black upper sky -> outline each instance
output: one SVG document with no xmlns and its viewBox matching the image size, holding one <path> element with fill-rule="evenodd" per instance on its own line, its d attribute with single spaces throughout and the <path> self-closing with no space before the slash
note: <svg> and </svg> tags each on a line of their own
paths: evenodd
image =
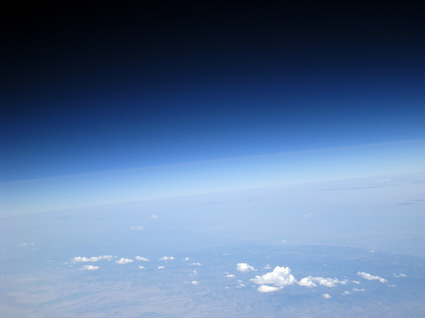
<svg viewBox="0 0 425 318">
<path fill-rule="evenodd" d="M 416 106 L 424 100 L 425 46 L 424 12 L 419 1 L 380 4 L 310 1 L 291 1 L 283 4 L 224 2 L 198 2 L 127 2 L 123 4 L 98 2 L 45 5 L 36 3 L 27 5 L 20 4 L 2 13 L 1 52 L 2 155 L 3 179 L 10 180 L 107 170 L 158 164 L 363 143 L 422 138 L 424 132 L 419 128 L 425 113 Z"/>
</svg>

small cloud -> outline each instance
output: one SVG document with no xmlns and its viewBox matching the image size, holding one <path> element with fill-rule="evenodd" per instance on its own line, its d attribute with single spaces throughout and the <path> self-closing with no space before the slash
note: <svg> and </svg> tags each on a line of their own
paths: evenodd
<svg viewBox="0 0 425 318">
<path fill-rule="evenodd" d="M 279 290 L 283 288 L 281 287 L 277 287 L 265 285 L 261 285 L 257 290 L 262 293 L 266 293 L 278 291 Z"/>
<path fill-rule="evenodd" d="M 301 286 L 303 286 L 311 288 L 317 286 L 310 277 L 306 277 L 302 279 L 297 283 Z"/>
<path fill-rule="evenodd" d="M 175 258 L 173 256 L 169 257 L 165 256 L 161 258 L 160 257 L 159 261 L 163 261 L 174 260 Z"/>
<path fill-rule="evenodd" d="M 388 283 L 388 281 L 387 280 L 383 278 L 378 276 L 374 276 L 370 274 L 363 272 L 358 272 L 357 275 L 367 280 L 378 280 L 382 283 Z"/>
<path fill-rule="evenodd" d="M 240 285 L 236 286 L 240 288 L 245 286 L 245 283 L 244 285 L 243 280 L 238 280 L 238 284 Z"/>
<path fill-rule="evenodd" d="M 374 253 L 375 252 L 375 248 L 372 249 L 367 252 L 371 253 Z"/>
<path fill-rule="evenodd" d="M 280 242 L 286 244 L 286 240 L 283 240 Z"/>
<path fill-rule="evenodd" d="M 363 292 L 366 290 L 362 288 L 362 289 L 353 288 L 353 292 Z"/>
<path fill-rule="evenodd" d="M 314 214 L 310 213 L 303 216 L 305 218 L 309 218 Z"/>
<path fill-rule="evenodd" d="M 135 257 L 137 261 L 143 261 L 148 262 L 149 260 L 149 259 L 144 257 L 138 256 Z"/>
<path fill-rule="evenodd" d="M 88 257 L 90 258 L 84 257 L 75 257 L 72 259 L 70 260 L 74 263 L 85 262 L 97 262 L 101 260 L 109 260 L 109 261 L 113 259 L 113 256 L 111 255 L 102 255 L 104 256 L 92 257 Z"/>
<path fill-rule="evenodd" d="M 348 291 L 344 291 L 342 295 L 348 295 L 352 293 Z"/>
<path fill-rule="evenodd" d="M 34 242 L 28 243 L 24 242 L 26 243 L 22 243 L 17 246 L 20 247 L 34 246 L 36 244 Z"/>
<path fill-rule="evenodd" d="M 196 285 L 200 284 L 199 283 L 199 282 L 194 280 L 194 281 L 191 282 L 191 284 Z"/>
<path fill-rule="evenodd" d="M 164 269 L 166 267 L 162 266 L 158 266 L 158 269 Z"/>
<path fill-rule="evenodd" d="M 145 229 L 141 226 L 131 226 L 131 229 L 134 230 L 141 231 Z"/>
<path fill-rule="evenodd" d="M 158 216 L 154 214 L 150 217 L 153 219 L 159 218 L 158 217 Z"/>
<path fill-rule="evenodd" d="M 324 294 L 321 296 L 325 299 L 329 299 L 332 297 L 328 294 Z"/>
<path fill-rule="evenodd" d="M 99 266 L 87 265 L 83 266 L 79 269 L 82 270 L 90 270 L 90 271 L 94 270 L 98 270 L 99 268 Z"/>
<path fill-rule="evenodd" d="M 238 271 L 243 272 L 256 271 L 256 269 L 255 268 L 251 266 L 246 263 L 238 263 L 236 268 L 237 270 Z"/>
<path fill-rule="evenodd" d="M 198 274 L 196 270 L 193 270 L 193 274 L 196 275 Z"/>
<path fill-rule="evenodd" d="M 201 266 L 201 263 L 197 262 L 195 263 L 188 264 L 191 266 Z"/>
<path fill-rule="evenodd" d="M 351 281 L 351 282 L 356 284 L 360 284 L 360 282 L 358 281 Z"/>
<path fill-rule="evenodd" d="M 268 264 L 263 268 L 267 270 L 271 269 L 271 266 Z"/>
<path fill-rule="evenodd" d="M 126 264 L 131 263 L 134 261 L 130 259 L 121 258 L 120 260 L 116 261 L 115 262 L 115 263 L 119 264 L 123 265 L 121 264 Z"/>
<path fill-rule="evenodd" d="M 398 274 L 393 273 L 393 275 L 395 278 L 406 277 L 408 276 L 406 275 L 402 273 L 401 273 L 397 275 Z"/>
<path fill-rule="evenodd" d="M 139 269 L 147 269 L 143 266 L 138 266 Z"/>
<path fill-rule="evenodd" d="M 189 261 L 189 258 L 187 257 L 182 260 L 183 261 Z"/>
<path fill-rule="evenodd" d="M 301 286 L 309 287 L 313 287 L 317 286 L 316 283 L 323 286 L 328 287 L 335 287 L 337 283 L 338 284 L 342 284 L 345 285 L 347 281 L 340 281 L 337 279 L 318 277 L 309 276 L 300 280 L 298 283 Z"/>
<path fill-rule="evenodd" d="M 274 270 L 261 276 L 257 276 L 250 280 L 254 283 L 260 285 L 275 285 L 275 287 L 283 288 L 283 287 L 295 284 L 297 279 L 291 274 L 291 269 L 288 267 L 282 267 L 276 266 Z M 261 290 L 265 290 L 264 286 Z M 271 289 L 266 289 L 269 290 Z"/>
<path fill-rule="evenodd" d="M 225 276 L 228 278 L 233 278 L 236 276 L 232 274 L 229 274 Z"/>
</svg>

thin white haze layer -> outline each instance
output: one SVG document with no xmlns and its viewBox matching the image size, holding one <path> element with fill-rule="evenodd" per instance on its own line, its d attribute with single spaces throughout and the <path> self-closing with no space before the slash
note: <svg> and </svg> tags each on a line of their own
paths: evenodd
<svg viewBox="0 0 425 318">
<path fill-rule="evenodd" d="M 270 155 L 237 158 L 126 170 L 34 180 L 0 183 L 0 192 L 4 200 L 0 217 L 21 215 L 86 207 L 165 198 L 233 190 L 311 182 L 415 172 L 424 170 L 425 140 L 317 150 L 313 150 Z"/>
</svg>

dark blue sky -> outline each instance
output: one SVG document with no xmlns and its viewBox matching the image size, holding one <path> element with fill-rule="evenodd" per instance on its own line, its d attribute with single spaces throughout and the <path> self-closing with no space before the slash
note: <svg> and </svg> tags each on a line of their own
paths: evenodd
<svg viewBox="0 0 425 318">
<path fill-rule="evenodd" d="M 313 149 L 425 138 L 425 47 L 423 10 L 416 3 L 387 6 L 332 4 L 312 4 L 308 2 L 270 7 L 254 7 L 242 2 L 238 4 L 184 5 L 121 6 L 105 5 L 57 5 L 53 7 L 29 7 L 12 10 L 2 22 L 1 88 L 1 181 L 11 181 L 205 160 Z"/>
</svg>

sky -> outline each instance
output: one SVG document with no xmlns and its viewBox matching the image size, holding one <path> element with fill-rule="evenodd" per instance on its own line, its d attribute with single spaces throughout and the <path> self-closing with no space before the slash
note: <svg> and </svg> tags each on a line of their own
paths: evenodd
<svg viewBox="0 0 425 318">
<path fill-rule="evenodd" d="M 266 1 L 177 1 L 73 2 L 13 4 L 0 12 L 0 311 L 10 317 L 104 316 L 113 317 L 168 316 L 203 317 L 219 316 L 252 317 L 307 317 L 397 315 L 424 316 L 425 134 L 425 12 L 420 1 L 389 3 L 298 0 L 273 4 Z"/>
<path fill-rule="evenodd" d="M 12 8 L 3 21 L 1 29 L 1 133 L 0 176 L 4 216 L 86 206 L 276 185 L 423 171 L 425 105 L 424 24 L 420 5 L 374 4 L 316 4 L 300 2 L 275 6 L 213 2 L 208 4 L 171 5 L 164 2 L 147 5 L 131 3 L 125 6 L 106 4 L 79 4 L 32 5 Z"/>
</svg>

